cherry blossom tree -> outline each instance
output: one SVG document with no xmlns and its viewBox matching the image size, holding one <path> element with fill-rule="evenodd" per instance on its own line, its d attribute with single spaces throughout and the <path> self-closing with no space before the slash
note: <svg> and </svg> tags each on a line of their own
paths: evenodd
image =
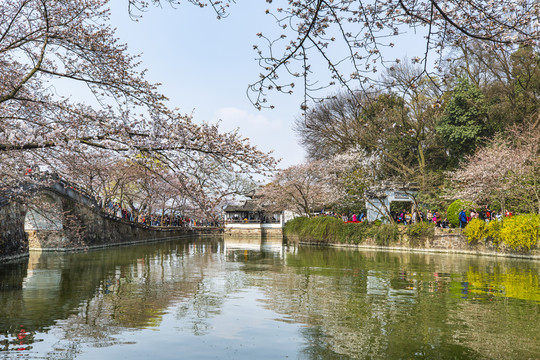
<svg viewBox="0 0 540 360">
<path fill-rule="evenodd" d="M 314 211 L 324 208 L 342 208 L 354 203 L 356 205 L 365 201 L 365 195 L 368 188 L 376 182 L 378 169 L 376 156 L 369 156 L 364 150 L 354 148 L 328 159 L 316 160 L 287 168 L 278 172 L 271 183 L 264 187 L 262 200 L 267 206 L 282 210 L 291 210 L 309 217 Z"/>
<path fill-rule="evenodd" d="M 453 173 L 452 179 L 458 190 L 455 196 L 478 202 L 494 201 L 499 203 L 503 211 L 506 205 L 510 202 L 515 209 L 521 208 L 526 211 L 540 213 L 540 130 L 535 128 L 524 130 L 512 130 L 506 136 L 498 135 L 486 146 L 477 150 L 475 154 L 468 157 L 466 165 Z"/>
<path fill-rule="evenodd" d="M 333 204 L 339 199 L 339 194 L 336 190 L 332 176 L 327 170 L 327 161 L 313 161 L 311 162 L 292 166 L 277 173 L 272 182 L 264 187 L 261 201 L 269 205 L 269 208 L 273 208 L 281 210 L 291 210 L 299 214 L 306 216 L 311 216 L 315 211 L 319 211 L 323 208 Z"/>
<path fill-rule="evenodd" d="M 166 107 L 167 98 L 159 92 L 158 85 L 145 81 L 145 70 L 141 69 L 137 57 L 128 53 L 126 45 L 119 42 L 108 22 L 107 0 L 75 0 L 71 1 L 39 0 L 14 0 L 0 4 L 0 184 L 0 188 L 11 188 L 15 184 L 31 180 L 25 174 L 27 168 L 47 164 L 47 168 L 64 177 L 75 174 L 75 166 L 87 167 L 97 157 L 118 161 L 135 160 L 142 155 L 149 159 L 158 159 L 180 181 L 177 185 L 184 195 L 198 196 L 203 190 L 197 175 L 211 178 L 216 172 L 216 166 L 206 166 L 211 163 L 236 175 L 272 170 L 276 162 L 273 158 L 252 146 L 236 132 L 221 133 L 217 125 L 195 123 L 191 117 Z M 89 96 L 83 95 L 84 101 L 77 101 L 77 96 L 72 93 L 74 89 L 87 92 Z"/>
<path fill-rule="evenodd" d="M 536 0 L 310 0 L 296 0 L 280 1 L 264 0 L 267 4 L 266 14 L 275 20 L 275 28 L 255 30 L 262 42 L 253 46 L 262 70 L 259 79 L 249 86 L 248 93 L 254 105 L 258 108 L 275 106 L 268 101 L 268 94 L 272 91 L 288 94 L 297 87 L 303 88 L 305 97 L 302 108 L 306 109 L 309 101 L 320 99 L 320 90 L 335 86 L 348 89 L 353 95 L 358 89 L 364 95 L 378 90 L 377 73 L 383 69 L 391 69 L 401 62 L 392 55 L 392 50 L 409 36 L 415 36 L 422 41 L 423 49 L 411 56 L 411 61 L 424 67 L 421 76 L 428 76 L 444 67 L 445 53 L 446 48 L 477 40 L 487 49 L 510 50 L 519 45 L 538 46 L 540 39 L 540 6 Z M 182 5 L 180 0 L 129 0 L 129 7 L 133 16 L 139 16 L 152 5 Z M 235 4 L 236 0 L 188 0 L 195 6 L 213 8 L 218 18 L 227 17 L 230 4 Z M 326 78 L 315 64 L 320 60 L 328 70 Z M 408 78 L 412 85 L 419 77 Z"/>
<path fill-rule="evenodd" d="M 444 52 L 447 47 L 474 39 L 482 41 L 489 48 L 513 49 L 517 44 L 529 44 L 537 47 L 540 37 L 540 6 L 536 0 L 401 0 L 397 1 L 389 0 L 315 0 L 301 1 L 289 0 L 285 6 L 280 2 L 269 1 L 268 14 L 273 17 L 281 31 L 277 36 L 264 32 L 258 34 L 264 45 L 256 45 L 262 70 L 259 80 L 251 85 L 253 103 L 258 107 L 268 106 L 267 95 L 269 91 L 288 93 L 297 85 L 302 85 L 306 93 L 306 102 L 321 89 L 335 85 L 349 89 L 351 93 L 358 89 L 367 94 L 377 90 L 377 79 L 373 76 L 382 69 L 390 69 L 401 61 L 391 57 L 391 49 L 409 36 L 419 33 L 424 39 L 424 49 L 418 54 L 413 55 L 411 60 L 423 66 L 423 76 L 441 67 Z M 319 71 L 315 71 L 313 65 L 318 58 L 327 65 L 329 75 L 325 83 Z"/>
</svg>

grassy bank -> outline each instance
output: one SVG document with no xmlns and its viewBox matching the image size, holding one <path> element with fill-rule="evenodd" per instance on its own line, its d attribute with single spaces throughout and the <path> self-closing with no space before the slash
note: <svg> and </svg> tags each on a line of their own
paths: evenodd
<svg viewBox="0 0 540 360">
<path fill-rule="evenodd" d="M 412 246 L 414 243 L 434 233 L 434 228 L 432 224 L 425 223 L 421 223 L 408 226 L 400 231 L 397 225 L 385 224 L 349 223 L 345 223 L 341 220 L 333 217 L 317 217 L 313 218 L 299 217 L 290 221 L 285 225 L 284 234 L 287 237 L 296 237 L 302 241 L 322 243 L 360 244 L 371 238 L 377 245 L 383 246 L 400 241 L 403 234 L 406 234 Z"/>
<path fill-rule="evenodd" d="M 369 239 L 371 244 L 386 246 L 398 243 L 403 246 L 415 247 L 424 247 L 427 240 L 432 241 L 435 235 L 435 224 L 426 222 L 403 226 L 389 224 L 345 223 L 341 220 L 331 217 L 317 217 L 313 218 L 299 217 L 288 222 L 284 229 L 284 235 L 289 238 L 307 242 L 326 244 L 362 244 Z M 462 232 L 467 237 L 469 245 L 474 246 L 480 242 L 490 247 L 492 251 L 508 250 L 525 254 L 534 249 L 538 249 L 538 241 L 540 237 L 540 217 L 536 215 L 517 215 L 502 222 L 492 221 L 488 224 L 475 218 Z"/>
</svg>

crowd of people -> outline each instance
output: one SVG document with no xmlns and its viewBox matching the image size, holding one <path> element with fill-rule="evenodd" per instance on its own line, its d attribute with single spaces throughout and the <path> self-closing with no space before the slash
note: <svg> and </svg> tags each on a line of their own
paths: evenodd
<svg viewBox="0 0 540 360">
<path fill-rule="evenodd" d="M 341 217 L 344 222 L 362 222 L 366 220 L 366 218 L 364 214 L 362 213 L 357 214 L 353 213 L 348 215 L 346 214 L 342 214 Z"/>
<path fill-rule="evenodd" d="M 408 225 L 420 222 L 431 222 L 435 223 L 437 227 L 444 228 L 449 228 L 450 225 L 447 217 L 442 215 L 444 214 L 438 210 L 416 211 L 400 210 L 402 211 L 391 211 L 390 215 L 395 223 L 399 224 Z M 459 215 L 459 227 L 464 228 L 471 220 L 476 218 L 488 222 L 494 220 L 501 220 L 503 214 L 499 211 L 491 211 L 487 205 L 478 211 L 474 209 L 461 209 Z M 345 222 L 362 222 L 367 220 L 363 213 L 357 215 L 353 213 L 351 214 L 330 214 L 331 216 L 340 217 Z M 508 217 L 512 216 L 512 212 L 506 210 L 503 216 Z"/>
<path fill-rule="evenodd" d="M 109 201 L 105 203 L 100 198 L 97 203 L 100 209 L 110 215 L 127 221 L 157 227 L 184 227 L 191 228 L 197 226 L 220 226 L 220 222 L 210 221 L 206 219 L 196 219 L 185 216 L 165 214 L 164 215 L 152 214 L 142 211 L 124 209 L 118 202 Z M 446 216 L 444 218 L 439 210 L 415 211 L 402 210 L 400 211 L 391 211 L 390 215 L 396 224 L 408 225 L 420 222 L 434 222 L 438 228 L 449 228 L 449 222 Z M 504 216 L 500 211 L 491 211 L 488 206 L 484 206 L 480 211 L 462 208 L 458 215 L 460 228 L 464 228 L 472 219 L 479 219 L 488 222 L 494 220 L 499 220 Z M 345 222 L 359 223 L 367 221 L 367 217 L 362 213 L 339 214 L 334 212 L 326 212 L 322 211 L 319 215 L 341 218 Z M 507 217 L 512 216 L 511 212 L 507 210 L 504 214 Z M 248 222 L 246 218 L 243 222 Z"/>
<path fill-rule="evenodd" d="M 97 206 L 104 212 L 112 216 L 131 222 L 142 224 L 147 226 L 162 227 L 184 227 L 191 228 L 197 226 L 218 226 L 220 224 L 206 219 L 197 219 L 185 216 L 165 214 L 164 215 L 154 214 L 142 211 L 138 211 L 135 209 L 129 210 L 118 203 L 112 201 L 104 202 L 101 198 L 97 202 Z"/>
<path fill-rule="evenodd" d="M 472 209 L 468 210 L 468 216 L 465 208 L 462 208 L 458 216 L 459 220 L 459 227 L 463 228 L 473 219 L 478 219 L 483 220 L 487 222 L 495 220 L 499 221 L 503 218 L 503 214 L 499 211 L 493 211 L 489 209 L 487 205 L 479 211 Z M 513 215 L 512 212 L 507 209 L 504 214 L 504 217 L 510 217 Z"/>
<path fill-rule="evenodd" d="M 449 223 L 447 218 L 442 216 L 441 212 L 437 210 L 417 211 L 411 211 L 403 210 L 399 212 L 391 212 L 390 214 L 393 218 L 396 223 L 401 224 L 408 225 L 419 222 L 431 222 L 435 223 L 437 227 L 445 228 L 449 228 Z"/>
</svg>

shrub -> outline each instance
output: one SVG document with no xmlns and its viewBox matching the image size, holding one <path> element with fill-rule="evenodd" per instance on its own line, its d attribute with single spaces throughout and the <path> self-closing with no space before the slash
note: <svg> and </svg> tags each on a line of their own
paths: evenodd
<svg viewBox="0 0 540 360">
<path fill-rule="evenodd" d="M 486 226 L 486 237 L 490 239 L 493 243 L 494 244 L 498 244 L 500 241 L 500 232 L 502 224 L 502 221 L 492 220 Z"/>
<path fill-rule="evenodd" d="M 469 209 L 478 207 L 473 203 L 474 202 L 458 199 L 448 206 L 447 213 L 447 218 L 450 224 L 455 228 L 459 227 L 459 212 L 464 208 L 469 216 Z"/>
<path fill-rule="evenodd" d="M 309 222 L 309 218 L 305 217 L 296 217 L 286 223 L 283 230 L 285 236 L 286 235 L 299 235 L 302 230 L 307 227 L 307 223 Z"/>
<path fill-rule="evenodd" d="M 345 223 L 341 220 L 333 217 L 317 217 L 313 218 L 299 217 L 286 223 L 284 230 L 284 235 L 287 236 L 295 235 L 304 240 L 322 242 L 330 242 L 353 243 L 357 244 L 364 240 L 367 235 L 367 224 L 363 223 Z"/>
<path fill-rule="evenodd" d="M 390 242 L 395 241 L 399 238 L 399 233 L 398 228 L 396 224 L 383 224 L 372 227 L 370 233 L 371 237 L 375 240 L 376 244 L 380 246 L 388 246 Z"/>
<path fill-rule="evenodd" d="M 469 244 L 476 244 L 479 240 L 484 239 L 487 235 L 486 223 L 483 220 L 475 218 L 470 221 L 463 231 L 463 232 L 467 237 Z"/>
<path fill-rule="evenodd" d="M 433 236 L 434 234 L 435 223 L 431 222 L 419 222 L 410 225 L 406 227 L 406 231 L 405 232 L 408 237 L 413 238 L 424 238 L 429 236 Z"/>
<path fill-rule="evenodd" d="M 420 246 L 422 241 L 427 238 L 434 236 L 435 227 L 435 223 L 431 222 L 419 222 L 407 226 L 405 232 L 408 238 L 409 245 L 415 247 Z"/>
<path fill-rule="evenodd" d="M 343 223 L 339 233 L 338 239 L 337 240 L 342 243 L 351 243 L 358 244 L 362 242 L 366 237 L 368 232 L 367 229 L 368 226 L 367 223 Z"/>
<path fill-rule="evenodd" d="M 536 215 L 526 214 L 524 215 L 518 215 L 504 219 L 500 233 L 500 239 L 510 247 L 515 250 L 529 250 L 537 245 L 538 238 L 540 231 L 540 216 Z"/>
<path fill-rule="evenodd" d="M 326 242 L 334 239 L 339 231 L 337 228 L 344 224 L 343 222 L 333 217 L 316 217 L 309 220 L 307 224 L 308 226 L 303 229 L 302 234 L 312 240 L 321 241 L 321 240 Z"/>
</svg>

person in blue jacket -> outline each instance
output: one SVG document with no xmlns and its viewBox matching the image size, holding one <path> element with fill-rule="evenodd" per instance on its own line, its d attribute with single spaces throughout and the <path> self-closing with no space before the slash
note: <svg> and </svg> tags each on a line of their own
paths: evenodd
<svg viewBox="0 0 540 360">
<path fill-rule="evenodd" d="M 462 209 L 458 216 L 459 220 L 459 226 L 460 228 L 464 228 L 467 224 L 467 217 L 466 213 L 464 209 Z"/>
</svg>

